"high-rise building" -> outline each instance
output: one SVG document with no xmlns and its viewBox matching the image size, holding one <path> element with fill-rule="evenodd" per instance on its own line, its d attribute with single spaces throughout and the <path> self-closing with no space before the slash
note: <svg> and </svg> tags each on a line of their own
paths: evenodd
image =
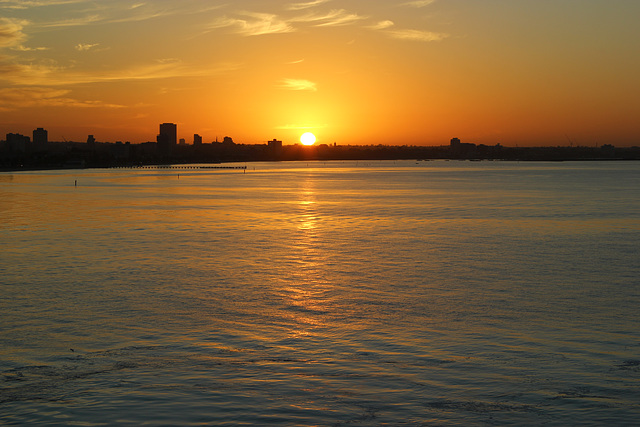
<svg viewBox="0 0 640 427">
<path fill-rule="evenodd" d="M 33 131 L 33 136 L 32 141 L 35 143 L 47 143 L 48 141 L 48 131 L 42 128 L 37 128 L 37 129 Z"/>
<path fill-rule="evenodd" d="M 202 136 L 201 136 L 198 134 L 194 134 L 193 143 L 194 146 L 197 146 L 202 145 Z"/>
<path fill-rule="evenodd" d="M 176 124 L 170 123 L 161 123 L 159 129 L 159 133 L 157 137 L 157 141 L 158 153 L 163 157 L 168 157 L 172 155 L 174 149 L 177 145 L 177 128 Z"/>
<path fill-rule="evenodd" d="M 177 145 L 177 125 L 173 123 L 164 123 L 160 125 L 159 132 L 157 139 L 158 144 L 164 146 L 171 147 Z"/>
</svg>

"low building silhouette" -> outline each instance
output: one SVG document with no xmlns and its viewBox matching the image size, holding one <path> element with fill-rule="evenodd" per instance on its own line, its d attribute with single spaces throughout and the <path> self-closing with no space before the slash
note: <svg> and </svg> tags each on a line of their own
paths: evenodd
<svg viewBox="0 0 640 427">
<path fill-rule="evenodd" d="M 27 152 L 27 148 L 30 143 L 30 137 L 15 133 L 7 133 L 6 136 L 6 142 L 9 153 L 14 154 L 23 154 Z"/>
<path fill-rule="evenodd" d="M 15 133 L 10 133 L 6 134 L 6 140 L 9 144 L 20 143 L 30 143 L 30 137 Z"/>
<path fill-rule="evenodd" d="M 282 141 L 281 141 L 274 139 L 270 141 L 268 141 L 268 147 L 275 150 L 280 149 L 282 149 L 283 144 Z"/>
</svg>

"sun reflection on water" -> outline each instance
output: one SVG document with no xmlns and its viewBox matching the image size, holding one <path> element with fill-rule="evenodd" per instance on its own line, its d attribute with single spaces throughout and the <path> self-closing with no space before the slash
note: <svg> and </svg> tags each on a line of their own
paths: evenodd
<svg viewBox="0 0 640 427">
<path fill-rule="evenodd" d="M 297 202 L 300 210 L 299 219 L 299 224 L 298 229 L 303 231 L 316 229 L 317 223 L 319 219 L 318 214 L 316 209 L 317 203 L 313 179 L 311 177 L 307 177 L 302 183 L 302 187 L 300 191 L 300 200 Z"/>
<path fill-rule="evenodd" d="M 300 184 L 298 195 L 296 217 L 297 231 L 292 242 L 292 271 L 282 290 L 286 301 L 290 308 L 290 314 L 295 327 L 291 329 L 290 336 L 295 338 L 306 337 L 314 335 L 314 329 L 326 327 L 326 314 L 330 308 L 326 306 L 330 301 L 328 295 L 331 291 L 332 286 L 325 276 L 324 266 L 327 256 L 323 249 L 321 219 L 315 186 L 314 176 L 307 176 Z"/>
</svg>

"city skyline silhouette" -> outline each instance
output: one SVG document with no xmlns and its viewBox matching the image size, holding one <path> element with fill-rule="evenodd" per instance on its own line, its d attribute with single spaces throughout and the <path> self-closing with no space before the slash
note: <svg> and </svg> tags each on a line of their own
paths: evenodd
<svg viewBox="0 0 640 427">
<path fill-rule="evenodd" d="M 33 130 L 32 137 L 16 133 L 8 133 L 4 141 L 0 141 L 0 170 L 103 167 L 136 167 L 148 165 L 268 161 L 333 160 L 390 160 L 409 159 L 424 160 L 447 159 L 472 160 L 504 160 L 555 161 L 588 160 L 640 160 L 640 147 L 616 147 L 611 144 L 589 147 L 574 145 L 571 140 L 569 146 L 547 147 L 510 147 L 499 144 L 489 145 L 464 142 L 455 136 L 448 143 L 437 146 L 377 145 L 358 146 L 331 144 L 305 145 L 300 142 L 293 144 L 286 144 L 275 138 L 260 144 L 250 144 L 236 143 L 231 136 L 224 136 L 221 141 L 203 142 L 202 135 L 194 134 L 191 143 L 187 144 L 186 138 L 179 138 L 178 124 L 166 122 L 158 125 L 158 132 L 154 141 L 137 144 L 127 142 L 99 142 L 93 134 L 88 135 L 85 143 L 66 141 L 60 142 L 48 141 L 48 131 L 42 127 Z"/>
</svg>

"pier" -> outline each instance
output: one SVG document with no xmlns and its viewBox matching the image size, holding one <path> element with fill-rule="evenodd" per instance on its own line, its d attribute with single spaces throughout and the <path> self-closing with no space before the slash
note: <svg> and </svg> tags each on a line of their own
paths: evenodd
<svg viewBox="0 0 640 427">
<path fill-rule="evenodd" d="M 160 169 L 183 170 L 212 169 L 240 170 L 246 170 L 248 166 L 221 166 L 183 165 L 176 166 L 176 165 L 142 165 L 140 166 L 115 166 L 110 169 Z"/>
</svg>

